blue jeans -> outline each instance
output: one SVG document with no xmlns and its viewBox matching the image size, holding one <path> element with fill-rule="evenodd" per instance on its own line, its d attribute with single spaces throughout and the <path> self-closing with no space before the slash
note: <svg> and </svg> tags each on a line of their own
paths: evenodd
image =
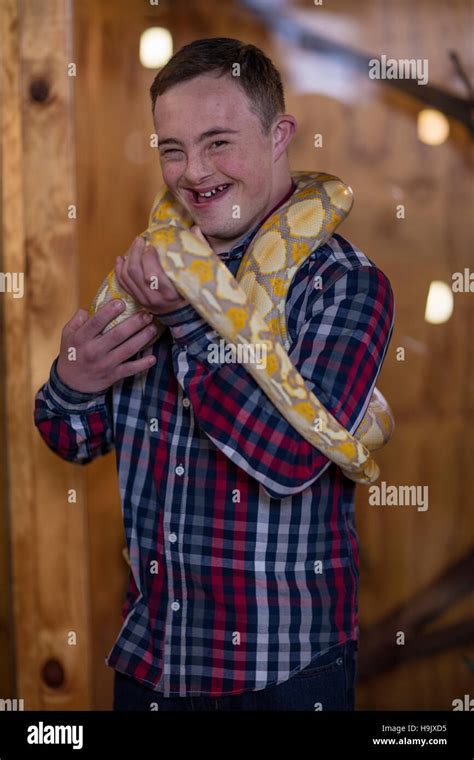
<svg viewBox="0 0 474 760">
<path fill-rule="evenodd" d="M 290 710 L 299 711 L 332 710 L 347 711 L 354 710 L 354 699 L 356 672 L 357 641 L 349 641 L 344 644 L 333 648 L 284 682 L 258 691 L 247 691 L 240 694 L 217 697 L 199 696 L 177 697 L 166 697 L 141 684 L 133 678 L 116 671 L 114 689 L 114 710 L 153 711 L 199 711 L 210 710 L 235 711 L 242 710 L 251 711 Z"/>
</svg>

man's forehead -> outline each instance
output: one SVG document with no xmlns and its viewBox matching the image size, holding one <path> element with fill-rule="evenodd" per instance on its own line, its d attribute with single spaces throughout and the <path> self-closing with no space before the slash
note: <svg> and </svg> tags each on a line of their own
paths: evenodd
<svg viewBox="0 0 474 760">
<path fill-rule="evenodd" d="M 155 122 L 159 134 L 160 128 L 171 126 L 191 127 L 193 132 L 211 129 L 216 123 L 230 127 L 253 116 L 246 94 L 242 88 L 227 77 L 218 78 L 205 76 L 200 76 L 174 86 L 161 95 L 157 97 L 154 114 Z"/>
<path fill-rule="evenodd" d="M 211 73 L 196 76 L 174 84 L 162 94 L 156 96 L 163 101 L 181 97 L 204 96 L 213 98 L 215 95 L 228 93 L 232 97 L 237 96 L 239 92 L 243 95 L 245 94 L 243 89 L 238 82 L 236 78 L 228 75 L 219 76 Z"/>
</svg>

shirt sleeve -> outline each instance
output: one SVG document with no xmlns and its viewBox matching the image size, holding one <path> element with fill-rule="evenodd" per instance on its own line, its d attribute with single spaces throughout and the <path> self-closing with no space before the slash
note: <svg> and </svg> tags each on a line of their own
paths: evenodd
<svg viewBox="0 0 474 760">
<path fill-rule="evenodd" d="M 174 340 L 173 359 L 176 376 L 191 402 L 200 427 L 221 451 L 237 465 L 257 480 L 271 497 L 283 498 L 303 491 L 321 475 L 331 463 L 328 459 L 302 437 L 283 417 L 242 364 L 235 362 L 222 362 L 210 361 L 210 346 L 221 338 L 190 305 L 160 317 L 170 328 Z M 391 338 L 393 327 L 393 293 L 387 277 L 376 266 L 366 265 L 346 270 L 324 290 L 318 292 L 313 288 L 308 300 L 304 324 L 287 352 L 309 388 L 346 429 L 352 433 L 356 430 L 366 411 Z"/>
<path fill-rule="evenodd" d="M 76 464 L 86 464 L 99 456 L 107 453 L 114 448 L 111 402 L 111 389 L 99 394 L 82 392 L 71 389 L 61 381 L 57 372 L 57 356 L 51 368 L 49 379 L 38 391 L 35 397 L 34 412 L 34 422 L 46 444 L 63 459 Z"/>
</svg>

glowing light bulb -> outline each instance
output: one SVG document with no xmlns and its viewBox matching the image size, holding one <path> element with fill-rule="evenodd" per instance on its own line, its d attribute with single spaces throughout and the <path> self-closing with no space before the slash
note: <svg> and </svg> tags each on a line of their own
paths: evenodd
<svg viewBox="0 0 474 760">
<path fill-rule="evenodd" d="M 424 109 L 418 113 L 417 127 L 418 137 L 423 143 L 430 145 L 440 145 L 447 139 L 450 130 L 448 121 L 444 114 L 437 110 L 433 109 Z"/>
<path fill-rule="evenodd" d="M 453 292 L 451 287 L 446 283 L 442 281 L 431 281 L 426 304 L 425 315 L 425 319 L 428 323 L 435 324 L 440 324 L 449 320 L 453 311 Z"/>
<path fill-rule="evenodd" d="M 172 36 L 168 29 L 161 27 L 150 27 L 141 34 L 140 41 L 139 55 L 141 64 L 146 68 L 159 68 L 165 65 L 171 57 L 173 53 L 173 43 Z"/>
</svg>

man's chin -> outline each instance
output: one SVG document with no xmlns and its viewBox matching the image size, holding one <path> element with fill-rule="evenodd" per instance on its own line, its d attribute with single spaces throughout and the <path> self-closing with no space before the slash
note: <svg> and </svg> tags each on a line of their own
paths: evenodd
<svg viewBox="0 0 474 760">
<path fill-rule="evenodd" d="M 196 219 L 195 224 L 198 226 L 205 237 L 211 239 L 225 243 L 228 241 L 229 243 L 237 239 L 245 234 L 245 230 L 242 231 L 225 228 L 217 228 L 211 225 L 201 224 Z"/>
</svg>

